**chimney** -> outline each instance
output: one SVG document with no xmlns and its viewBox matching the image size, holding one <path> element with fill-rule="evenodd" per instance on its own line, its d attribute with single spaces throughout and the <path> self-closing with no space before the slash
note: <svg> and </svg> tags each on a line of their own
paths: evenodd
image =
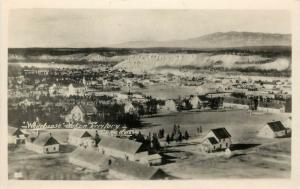
<svg viewBox="0 0 300 189">
<path fill-rule="evenodd" d="M 36 136 L 39 136 L 39 129 L 37 129 L 36 132 Z"/>
<path fill-rule="evenodd" d="M 52 137 L 52 133 L 50 131 L 49 136 Z"/>
</svg>

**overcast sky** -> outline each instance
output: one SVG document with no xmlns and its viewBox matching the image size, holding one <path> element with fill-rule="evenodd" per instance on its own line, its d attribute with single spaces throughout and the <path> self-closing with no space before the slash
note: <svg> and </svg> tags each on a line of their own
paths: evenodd
<svg viewBox="0 0 300 189">
<path fill-rule="evenodd" d="M 9 47 L 98 47 L 121 43 L 129 41 L 162 41 L 176 39 L 186 39 L 200 36 L 206 34 L 217 32 L 240 31 L 258 32 L 279 33 L 291 33 L 290 12 L 282 10 L 181 10 L 110 10 L 52 9 L 17 9 L 9 11 Z"/>
</svg>

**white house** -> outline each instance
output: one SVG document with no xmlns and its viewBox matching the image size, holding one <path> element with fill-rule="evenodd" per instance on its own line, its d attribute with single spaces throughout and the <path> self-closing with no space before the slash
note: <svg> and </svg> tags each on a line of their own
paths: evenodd
<svg viewBox="0 0 300 189">
<path fill-rule="evenodd" d="M 215 129 L 211 129 L 207 134 L 202 141 L 201 146 L 200 145 L 201 150 L 207 152 L 211 152 L 219 150 L 223 150 L 230 147 L 232 143 L 230 133 L 224 128 L 217 128 Z"/>
<path fill-rule="evenodd" d="M 98 113 L 97 109 L 94 105 L 90 104 L 81 104 L 79 105 L 75 105 L 71 111 L 70 114 L 67 115 L 65 119 L 66 122 L 86 122 L 90 120 L 92 120 L 90 119 Z"/>
<path fill-rule="evenodd" d="M 133 103 L 127 102 L 124 104 L 124 112 L 127 113 L 133 113 L 135 110 L 134 106 L 131 104 Z"/>
<path fill-rule="evenodd" d="M 201 107 L 201 101 L 198 96 L 194 96 L 189 99 L 189 103 L 191 104 L 192 108 L 193 109 L 197 109 Z"/>
<path fill-rule="evenodd" d="M 8 143 L 11 144 L 25 144 L 25 139 L 26 141 L 25 135 L 21 130 L 20 128 L 16 128 L 14 127 L 8 126 Z"/>
<path fill-rule="evenodd" d="M 60 143 L 50 134 L 52 133 L 44 133 L 42 134 L 38 134 L 38 135 L 33 137 L 29 137 L 27 141 L 26 142 L 25 147 L 30 150 L 34 151 L 38 153 L 45 154 L 51 153 L 55 153 L 59 152 Z"/>
<path fill-rule="evenodd" d="M 175 104 L 174 100 L 168 99 L 170 100 L 165 101 L 165 104 L 163 108 L 165 111 L 174 112 L 178 111 L 177 110 L 176 103 Z"/>
<path fill-rule="evenodd" d="M 268 123 L 259 130 L 257 135 L 258 137 L 269 138 L 277 138 L 284 137 L 288 135 L 288 131 L 283 125 L 280 121 L 273 121 L 275 122 L 270 122 Z"/>
<path fill-rule="evenodd" d="M 57 93 L 57 89 L 58 89 L 56 84 L 54 83 L 53 85 L 49 87 L 49 95 L 51 96 L 55 96 Z"/>
<path fill-rule="evenodd" d="M 92 135 L 87 131 L 82 129 L 75 129 L 71 132 L 70 133 L 68 139 L 68 143 L 75 146 L 90 147 L 94 144 Z"/>
</svg>

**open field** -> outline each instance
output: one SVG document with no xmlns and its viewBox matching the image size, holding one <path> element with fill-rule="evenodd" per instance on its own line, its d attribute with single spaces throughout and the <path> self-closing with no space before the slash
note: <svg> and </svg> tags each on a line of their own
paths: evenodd
<svg viewBox="0 0 300 189">
<path fill-rule="evenodd" d="M 159 129 L 164 128 L 166 133 L 171 133 L 174 123 L 180 124 L 182 131 L 187 130 L 196 139 L 202 136 L 197 136 L 195 129 L 201 125 L 203 129 L 203 136 L 210 129 L 220 127 L 224 127 L 231 133 L 233 143 L 240 148 L 245 150 L 233 151 L 233 156 L 228 159 L 221 156 L 208 155 L 201 153 L 197 144 L 195 143 L 185 145 L 169 147 L 166 154 L 172 163 L 168 163 L 162 167 L 165 171 L 176 177 L 187 179 L 208 178 L 286 178 L 290 176 L 291 162 L 291 142 L 290 138 L 284 139 L 265 139 L 256 137 L 257 131 L 268 122 L 274 120 L 282 120 L 286 119 L 288 115 L 280 114 L 254 114 L 250 117 L 248 111 L 232 111 L 228 112 L 194 112 L 176 113 L 159 117 L 151 118 L 144 118 L 143 121 L 150 127 L 143 129 L 143 133 L 152 132 L 158 132 Z"/>
<path fill-rule="evenodd" d="M 145 127 L 140 131 L 145 134 L 156 132 L 163 127 L 166 133 L 171 133 L 174 123 L 180 124 L 182 131 L 188 130 L 192 137 L 190 141 L 185 141 L 181 144 L 176 144 L 165 148 L 163 155 L 164 163 L 159 167 L 176 178 L 187 179 L 242 178 L 287 178 L 290 176 L 291 162 L 291 138 L 277 139 L 264 139 L 256 137 L 256 131 L 269 121 L 276 120 L 284 120 L 289 116 L 285 114 L 272 114 L 254 113 L 251 117 L 247 111 L 230 111 L 226 112 L 187 112 L 175 113 L 164 115 L 157 115 L 154 117 L 142 119 Z M 68 153 L 72 151 L 70 148 L 66 149 L 65 153 L 45 155 L 40 155 L 27 150 L 22 146 L 13 151 L 9 151 L 8 157 L 9 167 L 9 178 L 13 179 L 14 172 L 22 171 L 24 179 L 32 179 L 41 180 L 45 179 L 56 180 L 77 180 L 81 179 L 88 180 L 104 180 L 108 179 L 105 174 L 97 173 L 86 170 L 79 170 L 78 167 L 73 165 L 68 162 Z M 200 151 L 197 138 L 202 138 L 196 132 L 196 128 L 201 125 L 204 132 L 202 136 L 212 128 L 224 127 L 229 131 L 232 136 L 233 143 L 237 146 L 237 150 L 233 150 L 231 158 L 226 158 L 222 155 L 218 154 L 207 154 Z M 57 137 L 60 142 L 65 142 L 69 132 L 72 131 L 67 129 L 61 130 L 56 129 L 51 131 L 53 135 Z"/>
<path fill-rule="evenodd" d="M 167 155 L 175 158 L 171 159 L 175 162 L 162 166 L 165 171 L 173 174 L 173 176 L 186 179 L 197 179 L 201 178 L 203 179 L 226 178 L 290 178 L 291 165 L 290 152 L 287 154 L 283 149 L 290 149 L 291 142 L 290 139 L 285 139 L 276 142 L 281 146 L 276 150 L 272 150 L 267 154 L 260 152 L 259 147 L 255 147 L 251 149 L 247 150 L 243 153 L 234 156 L 230 158 L 220 157 L 204 157 L 207 155 L 205 154 L 189 152 L 190 153 L 185 152 L 185 147 L 177 148 L 170 150 L 172 152 Z M 185 155 L 185 159 L 176 158 L 176 155 L 179 156 Z M 276 144 L 269 146 L 271 148 Z M 258 150 L 257 153 L 253 151 Z"/>
<path fill-rule="evenodd" d="M 146 127 L 147 128 L 142 129 L 142 133 L 154 132 L 158 132 L 158 130 L 164 128 L 166 133 L 171 133 L 174 124 L 180 124 L 182 131 L 189 130 L 187 131 L 191 134 L 195 133 L 198 127 L 202 126 L 203 132 L 204 133 L 208 132 L 211 128 L 224 127 L 231 133 L 234 142 L 257 142 L 257 139 L 252 137 L 255 137 L 258 130 L 268 122 L 275 120 L 283 121 L 290 115 L 286 114 L 281 114 L 259 113 L 253 113 L 251 117 L 248 111 L 236 110 L 237 111 L 217 112 L 181 112 L 173 113 L 166 115 L 160 115 L 148 118 L 143 118 L 142 120 Z"/>
</svg>

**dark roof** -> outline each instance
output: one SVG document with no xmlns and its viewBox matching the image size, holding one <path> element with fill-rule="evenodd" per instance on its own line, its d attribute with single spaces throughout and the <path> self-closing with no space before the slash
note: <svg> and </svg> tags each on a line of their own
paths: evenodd
<svg viewBox="0 0 300 189">
<path fill-rule="evenodd" d="M 91 104 L 81 104 L 77 106 L 81 109 L 81 111 L 84 113 L 89 114 L 93 114 L 97 113 L 97 110 L 95 106 Z"/>
<path fill-rule="evenodd" d="M 79 129 L 74 129 L 71 133 L 70 131 L 70 136 L 81 138 L 88 137 L 92 137 L 92 136 L 88 131 Z"/>
<path fill-rule="evenodd" d="M 57 140 L 51 135 L 49 134 L 51 133 L 42 133 L 44 134 L 39 134 L 35 139 L 33 142 L 34 144 L 42 146 L 46 146 L 50 145 L 59 144 Z"/>
<path fill-rule="evenodd" d="M 123 159 L 116 158 L 114 162 L 112 163 L 111 168 L 111 169 L 115 171 L 135 178 L 144 180 L 157 179 L 162 179 L 168 175 L 165 172 L 158 168 L 144 165 L 136 162 L 123 160 Z"/>
<path fill-rule="evenodd" d="M 126 152 L 132 154 L 136 153 L 141 149 L 142 145 L 142 143 L 133 141 L 132 140 L 116 138 L 114 137 L 101 136 L 100 139 L 101 137 L 100 143 L 98 144 L 100 147 L 102 146 L 106 148 L 109 148 L 117 150 Z"/>
<path fill-rule="evenodd" d="M 75 88 L 81 88 L 86 87 L 81 83 L 72 83 L 72 86 Z"/>
<path fill-rule="evenodd" d="M 218 139 L 230 138 L 231 136 L 228 131 L 224 128 L 218 128 L 216 129 L 211 129 L 211 130 L 215 135 Z"/>
<path fill-rule="evenodd" d="M 282 121 L 273 121 L 275 122 L 270 122 L 266 124 L 273 130 L 271 131 L 278 132 L 276 131 L 281 131 L 285 130 L 285 128 L 281 122 Z"/>
<path fill-rule="evenodd" d="M 21 128 L 19 128 L 8 126 L 8 134 L 12 136 L 24 135 L 24 133 L 19 129 Z"/>
<path fill-rule="evenodd" d="M 211 137 L 207 138 L 210 143 L 213 144 L 213 145 L 218 143 L 218 142 L 214 137 Z"/>
</svg>

